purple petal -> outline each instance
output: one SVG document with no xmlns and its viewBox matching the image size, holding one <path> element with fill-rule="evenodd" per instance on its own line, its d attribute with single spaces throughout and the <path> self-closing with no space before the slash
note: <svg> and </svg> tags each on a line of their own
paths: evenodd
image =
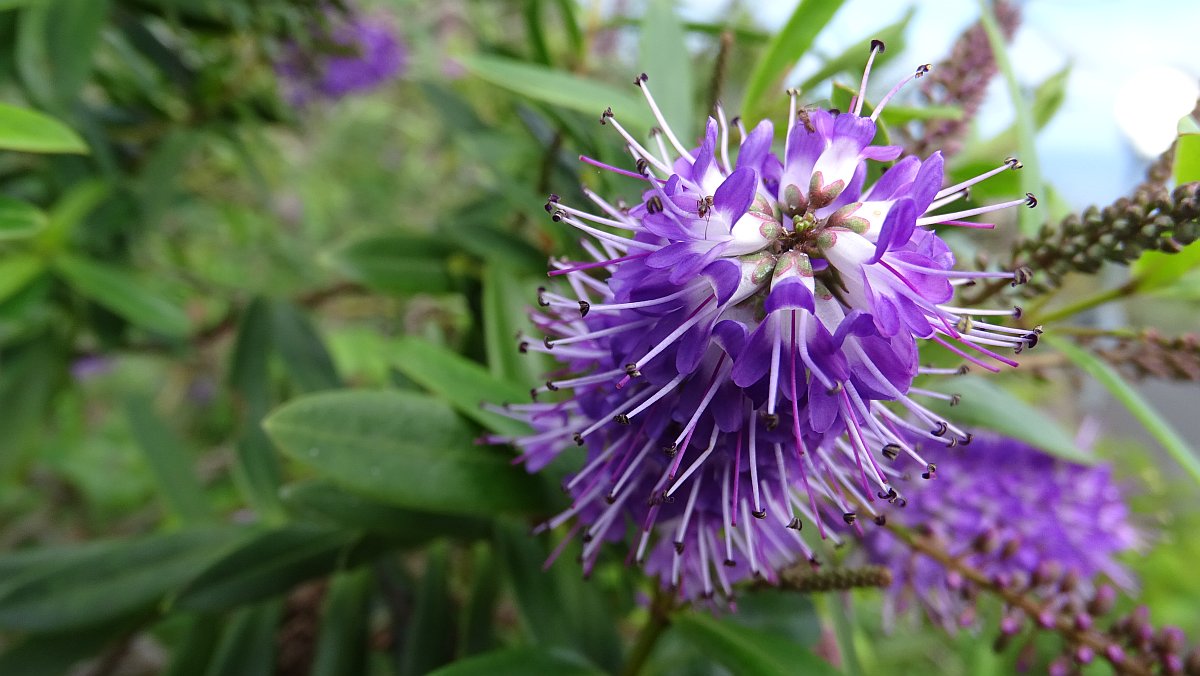
<svg viewBox="0 0 1200 676">
<path fill-rule="evenodd" d="M 773 138 L 773 126 L 770 120 L 764 119 L 748 134 L 741 144 L 736 163 L 736 169 L 747 167 L 761 171 L 763 162 L 769 152 Z"/>
<path fill-rule="evenodd" d="M 758 183 L 758 175 L 756 170 L 748 167 L 737 168 L 715 191 L 713 203 L 713 209 L 718 213 L 732 226 L 749 208 L 754 198 Z"/>
</svg>

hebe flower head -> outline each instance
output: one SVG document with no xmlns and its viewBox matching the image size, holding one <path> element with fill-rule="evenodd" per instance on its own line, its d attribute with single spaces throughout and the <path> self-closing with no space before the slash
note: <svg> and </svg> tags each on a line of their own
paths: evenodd
<svg viewBox="0 0 1200 676">
<path fill-rule="evenodd" d="M 277 73 L 281 76 L 288 100 L 294 105 L 303 106 L 318 98 L 338 99 L 352 93 L 369 91 L 402 74 L 407 64 L 407 50 L 389 23 L 384 19 L 330 9 L 325 12 L 325 20 L 313 28 L 304 48 L 298 43 L 288 44 L 276 66 Z"/>
<path fill-rule="evenodd" d="M 582 245 L 592 261 L 553 260 L 550 275 L 566 283 L 540 291 L 534 321 L 547 337 L 522 340 L 521 349 L 548 352 L 562 367 L 535 395 L 558 391 L 557 400 L 502 408 L 533 427 L 531 436 L 489 440 L 516 444 L 529 471 L 536 471 L 574 444 L 585 447 L 588 462 L 565 486 L 574 502 L 546 527 L 570 522 L 584 542 L 584 570 L 592 568 L 603 542 L 622 540 L 634 528 L 631 556 L 684 596 L 709 596 L 752 574 L 773 581 L 776 569 L 801 557 L 817 562 L 810 538 L 840 538 L 831 525 L 859 527 L 858 513 L 882 520 L 879 502 L 902 504 L 889 463 L 902 453 L 921 463 L 928 478 L 936 471 L 911 441 L 950 445 L 970 442 L 970 435 L 917 400 L 949 396 L 911 387 L 918 374 L 954 374 L 959 370 L 918 367 L 918 340 L 932 341 L 986 369 L 1016 363 L 992 350 L 1032 345 L 1037 335 L 973 318 L 1015 314 L 1009 310 L 970 310 L 949 305 L 956 286 L 984 276 L 1024 280 L 1028 273 L 956 271 L 953 253 L 929 225 L 990 226 L 960 220 L 978 213 L 1034 202 L 1033 197 L 955 213 L 937 213 L 978 180 L 1020 164 L 1012 159 L 977 179 L 944 189 L 942 156 L 904 157 L 868 186 L 868 161 L 892 162 L 901 156 L 900 147 L 873 145 L 877 117 L 901 85 L 929 70 L 924 65 L 888 93 L 868 118 L 861 115 L 867 75 L 852 112 L 799 108 L 795 91 L 779 156 L 770 120 L 749 131 L 733 121 L 742 141 L 731 150 L 731 125 L 719 107 L 697 147 L 686 148 L 664 121 L 644 75 L 636 80 L 661 127 L 646 146 L 626 130 L 610 108 L 600 118 L 626 141 L 636 172 L 580 159 L 643 184 L 642 202 L 628 209 L 583 188 L 598 213 L 568 205 L 553 195 L 545 207 L 554 219 L 591 236 Z"/>
<path fill-rule="evenodd" d="M 927 451 L 943 467 L 938 479 L 913 490 L 908 509 L 897 514 L 897 524 L 919 530 L 946 548 L 948 553 L 992 578 L 1020 586 L 1023 579 L 1029 590 L 1045 598 L 1044 612 L 1052 616 L 1069 610 L 1071 604 L 1082 607 L 1095 590 L 1093 582 L 1100 575 L 1126 588 L 1134 585 L 1129 573 L 1116 561 L 1117 554 L 1135 547 L 1140 541 L 1121 491 L 1106 465 L 1086 466 L 1059 460 L 1016 440 L 988 435 L 978 437 L 969 449 L 943 449 Z M 962 577 L 928 556 L 915 552 L 882 528 L 868 534 L 864 544 L 871 562 L 888 566 L 895 576 L 887 607 L 890 614 L 915 606 L 949 631 L 974 622 L 974 608 Z M 1022 619 L 1037 619 L 1009 615 L 1004 624 L 1014 632 Z"/>
</svg>

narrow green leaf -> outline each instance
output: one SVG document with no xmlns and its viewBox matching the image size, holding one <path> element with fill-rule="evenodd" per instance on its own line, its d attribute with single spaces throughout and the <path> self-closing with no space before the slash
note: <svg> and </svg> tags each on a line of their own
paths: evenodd
<svg viewBox="0 0 1200 676">
<path fill-rule="evenodd" d="M 180 587 L 244 534 L 239 528 L 204 528 L 126 540 L 97 542 L 81 547 L 42 550 L 32 556 L 17 554 L 0 557 L 0 570 L 8 569 L 4 585 L 0 590 L 0 627 L 35 632 L 57 631 L 83 627 L 154 609 L 169 592 Z M 4 562 L 13 556 L 15 565 Z"/>
<path fill-rule="evenodd" d="M 641 23 L 639 51 L 639 64 L 649 76 L 648 84 L 668 124 L 685 145 L 691 144 L 698 121 L 694 111 L 694 85 L 691 58 L 684 40 L 684 30 L 675 9 L 674 0 L 649 0 Z"/>
<path fill-rule="evenodd" d="M 1094 355 L 1066 339 L 1046 335 L 1043 339 L 1103 385 L 1115 399 L 1129 411 L 1193 480 L 1200 484 L 1200 458 L 1187 442 L 1154 408 L 1141 394 L 1124 380 L 1117 371 Z"/>
<path fill-rule="evenodd" d="M 368 617 L 373 580 L 369 569 L 362 568 L 334 575 L 330 583 L 321 615 L 321 626 L 317 640 L 310 676 L 337 676 L 366 673 L 365 668 L 368 646 Z"/>
<path fill-rule="evenodd" d="M 286 455 L 310 467 L 347 489 L 394 505 L 438 513 L 488 516 L 507 511 L 543 511 L 547 505 L 537 480 L 511 464 L 502 450 L 475 445 L 471 432 L 449 408 L 435 400 L 409 392 L 334 391 L 301 397 L 276 410 L 263 423 L 269 435 Z"/>
<path fill-rule="evenodd" d="M 430 237 L 399 233 L 370 237 L 354 242 L 336 251 L 332 256 L 332 265 L 344 275 L 374 290 L 389 294 L 444 293 L 453 289 L 453 283 L 445 260 L 454 250 L 444 242 Z"/>
<path fill-rule="evenodd" d="M 312 392 L 340 387 L 341 382 L 331 357 L 311 320 L 307 314 L 289 302 L 277 301 L 272 304 L 272 339 L 287 368 L 288 373 L 303 392 Z"/>
<path fill-rule="evenodd" d="M 460 618 L 458 648 L 456 656 L 460 659 L 491 650 L 497 642 L 497 624 L 494 620 L 497 599 L 499 594 L 499 576 L 493 574 L 496 564 L 492 547 L 486 542 L 476 542 L 472 551 L 471 566 L 471 582 Z"/>
<path fill-rule="evenodd" d="M 182 639 L 171 649 L 171 657 L 163 676 L 203 676 L 207 673 L 210 661 L 218 645 L 224 623 L 220 615 L 197 615 L 190 618 Z"/>
<path fill-rule="evenodd" d="M 211 513 L 203 488 L 196 476 L 193 460 L 175 436 L 156 413 L 152 399 L 147 396 L 130 396 L 126 402 L 126 412 L 135 439 L 141 448 L 158 484 L 160 495 L 171 510 L 184 522 L 196 522 L 208 519 Z"/>
<path fill-rule="evenodd" d="M 93 54 L 101 36 L 108 10 L 108 0 L 44 0 L 30 6 L 21 13 L 17 34 L 17 69 L 25 85 L 44 106 L 66 109 L 74 102 L 91 73 Z"/>
<path fill-rule="evenodd" d="M 910 8 L 898 21 L 874 32 L 870 37 L 859 41 L 851 45 L 838 55 L 825 61 L 819 69 L 800 84 L 799 89 L 803 92 L 810 92 L 819 84 L 840 73 L 857 71 L 860 75 L 870 49 L 871 42 L 876 39 L 884 42 L 887 48 L 883 53 L 876 56 L 875 67 L 881 67 L 897 55 L 905 53 L 906 47 L 905 33 L 916 9 Z"/>
<path fill-rule="evenodd" d="M 597 586 L 584 581 L 577 571 L 567 566 L 544 566 L 551 552 L 544 538 L 529 538 L 527 526 L 506 521 L 496 523 L 496 550 L 499 566 L 511 586 L 522 622 L 538 645 L 567 647 L 580 653 L 599 666 L 615 671 L 621 660 L 621 644 L 615 628 L 619 620 L 612 615 L 612 605 L 606 602 Z M 569 548 L 562 556 L 569 557 L 573 554 Z"/>
<path fill-rule="evenodd" d="M 1141 255 L 1133 265 L 1133 281 L 1137 286 L 1138 291 L 1150 293 L 1171 286 L 1181 277 L 1200 266 L 1200 240 L 1188 245 L 1177 253 L 1169 254 L 1158 251 L 1148 251 Z"/>
<path fill-rule="evenodd" d="M 1007 390 L 984 378 L 969 376 L 947 381 L 947 387 L 962 397 L 954 407 L 943 401 L 930 402 L 930 407 L 961 427 L 970 426 L 991 430 L 1026 442 L 1050 454 L 1071 462 L 1086 464 L 1094 463 L 1096 459 L 1078 448 L 1072 436 L 1053 419 L 1034 406 L 1016 397 Z"/>
<path fill-rule="evenodd" d="M 430 676 L 524 676 L 528 674 L 553 674 L 557 676 L 600 676 L 606 673 L 582 657 L 564 648 L 524 647 L 498 650 L 471 658 L 460 660 L 431 673 Z"/>
<path fill-rule="evenodd" d="M 75 184 L 50 208 L 47 225 L 36 234 L 34 241 L 37 248 L 41 251 L 49 253 L 56 253 L 65 247 L 76 228 L 83 222 L 85 218 L 108 198 L 112 191 L 112 185 L 99 180 L 87 180 Z"/>
<path fill-rule="evenodd" d="M 83 139 L 67 126 L 49 116 L 39 112 L 0 102 L 0 149 L 5 150 L 42 153 L 65 153 L 86 154 L 89 150 Z"/>
<path fill-rule="evenodd" d="M 12 253 L 0 259 L 0 302 L 8 299 L 23 289 L 34 279 L 45 270 L 45 262 L 39 257 L 34 255 L 22 253 Z"/>
<path fill-rule="evenodd" d="M 880 117 L 892 125 L 899 125 L 916 120 L 926 121 L 931 120 L 960 120 L 963 115 L 962 109 L 956 106 L 925 106 L 917 107 L 895 106 L 887 106 Z"/>
<path fill-rule="evenodd" d="M 208 676 L 225 676 L 232 673 L 241 676 L 273 676 L 276 672 L 276 634 L 283 615 L 284 606 L 282 600 L 274 600 L 256 606 L 240 609 L 231 616 L 209 665 Z"/>
<path fill-rule="evenodd" d="M 143 618 L 137 618 L 129 620 L 109 623 L 85 629 L 59 633 L 29 635 L 18 641 L 6 643 L 0 656 L 0 674 L 27 675 L 60 674 L 79 673 L 71 668 L 77 663 L 100 654 L 106 645 L 135 630 Z"/>
<path fill-rule="evenodd" d="M 462 64 L 479 78 L 523 96 L 546 103 L 598 116 L 610 106 L 620 122 L 625 126 L 644 131 L 655 125 L 655 121 L 644 102 L 631 91 L 618 89 L 610 85 L 565 72 L 501 57 L 478 54 L 461 57 Z M 634 88 L 631 77 L 629 88 Z"/>
<path fill-rule="evenodd" d="M 984 0 L 977 0 L 981 14 L 980 21 L 988 37 L 996 63 L 1006 82 L 1015 113 L 1019 157 L 1024 165 L 1019 178 L 1022 192 L 1040 194 L 1043 187 L 1035 143 L 1036 129 L 1030 103 L 1025 98 L 1008 55 L 1004 39 L 992 9 Z M 1044 221 L 1042 215 L 1031 209 L 1020 209 L 1018 217 L 1021 232 L 1027 235 L 1033 235 Z"/>
<path fill-rule="evenodd" d="M 387 538 L 388 544 L 397 547 L 418 547 L 437 537 L 451 537 L 459 539 L 471 539 L 485 537 L 490 533 L 490 522 L 482 519 L 421 512 L 372 501 L 339 488 L 327 482 L 310 481 L 286 486 L 281 491 L 283 503 L 290 513 L 300 518 L 339 526 L 344 529 L 367 532 Z"/>
<path fill-rule="evenodd" d="M 360 537 L 356 532 L 340 529 L 300 524 L 294 524 L 278 529 L 262 531 L 215 560 L 184 587 L 173 601 L 173 607 L 184 610 L 209 612 L 223 610 L 259 601 L 282 593 L 299 583 L 335 569 Z"/>
<path fill-rule="evenodd" d="M 537 284 L 529 280 L 522 280 L 503 266 L 489 265 L 484 269 L 482 305 L 484 338 L 489 370 L 494 377 L 519 385 L 538 383 L 548 369 L 541 353 L 535 352 L 521 353 L 517 348 L 517 333 L 522 332 L 528 335 L 536 335 L 528 318 L 531 303 Z"/>
<path fill-rule="evenodd" d="M 55 260 L 55 268 L 77 292 L 121 316 L 136 326 L 171 337 L 183 337 L 190 331 L 190 321 L 181 306 L 157 294 L 157 286 L 139 278 L 124 269 L 105 263 L 90 260 L 71 255 L 64 255 Z"/>
<path fill-rule="evenodd" d="M 1193 182 L 1200 181 L 1200 125 L 1189 116 L 1182 119 L 1179 126 L 1180 130 L 1176 140 L 1176 150 L 1173 174 L 1177 185 Z"/>
<path fill-rule="evenodd" d="M 448 547 L 442 542 L 428 550 L 424 577 L 417 589 L 412 614 L 405 633 L 399 676 L 419 676 L 430 672 L 452 661 L 454 657 L 454 618 L 451 610 L 455 605 L 449 596 L 449 562 Z"/>
<path fill-rule="evenodd" d="M 34 206 L 25 202 L 0 195 L 0 240 L 23 239 L 37 234 L 47 223 L 47 217 L 41 210 Z"/>
<path fill-rule="evenodd" d="M 740 626 L 726 619 L 720 619 L 698 611 L 677 615 L 673 620 L 673 626 L 698 650 L 735 673 L 789 676 L 796 674 L 833 676 L 839 672 L 805 647 L 788 641 L 777 635 Z"/>
<path fill-rule="evenodd" d="M 484 402 L 498 404 L 528 401 L 530 397 L 529 390 L 513 383 L 495 378 L 481 366 L 450 350 L 416 338 L 406 337 L 397 341 L 394 354 L 396 368 L 413 381 L 445 399 L 461 413 L 498 434 L 520 435 L 529 433 L 528 425 L 485 410 L 480 406 Z"/>
<path fill-rule="evenodd" d="M 801 0 L 784 27 L 772 38 L 750 74 L 742 108 L 748 120 L 753 123 L 767 116 L 766 111 L 770 109 L 772 100 L 783 93 L 781 89 L 783 79 L 796 63 L 808 50 L 817 36 L 842 5 L 842 0 Z"/>
<path fill-rule="evenodd" d="M 282 516 L 278 493 L 283 478 L 276 453 L 259 424 L 270 408 L 268 361 L 271 353 L 273 316 L 271 302 L 261 297 L 256 297 L 250 304 L 241 318 L 231 360 L 229 380 L 241 409 L 241 434 L 237 444 L 237 463 L 235 467 L 235 476 L 247 499 L 260 512 L 272 520 Z"/>
</svg>

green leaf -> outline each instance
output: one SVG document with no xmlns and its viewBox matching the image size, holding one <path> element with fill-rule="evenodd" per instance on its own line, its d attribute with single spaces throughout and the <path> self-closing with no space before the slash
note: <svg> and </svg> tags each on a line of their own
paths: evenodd
<svg viewBox="0 0 1200 676">
<path fill-rule="evenodd" d="M 36 111 L 17 107 L 6 103 L 0 103 L 0 149 L 5 150 L 42 153 L 63 153 L 86 154 L 89 150 L 83 139 L 67 126 L 47 115 Z"/>
<path fill-rule="evenodd" d="M 75 229 L 83 222 L 85 218 L 109 197 L 112 191 L 112 185 L 99 180 L 86 180 L 72 185 L 68 190 L 53 206 L 50 211 L 47 225 L 35 235 L 35 245 L 41 251 L 49 253 L 57 253 L 67 244 Z"/>
<path fill-rule="evenodd" d="M 750 74 L 742 107 L 748 121 L 754 122 L 765 117 L 773 99 L 782 96 L 781 85 L 786 75 L 809 49 L 817 36 L 841 6 L 843 0 L 800 0 L 784 28 L 772 38 Z"/>
<path fill-rule="evenodd" d="M 277 409 L 263 423 L 269 435 L 286 455 L 312 468 L 348 490 L 398 506 L 439 513 L 489 516 L 499 512 L 541 512 L 547 505 L 537 480 L 511 464 L 502 450 L 475 445 L 470 430 L 448 407 L 428 397 L 408 392 L 335 391 L 298 398 Z"/>
<path fill-rule="evenodd" d="M 1182 119 L 1179 126 L 1179 134 L 1176 140 L 1176 150 L 1173 174 L 1177 185 L 1193 182 L 1200 181 L 1200 125 L 1189 116 Z"/>
<path fill-rule="evenodd" d="M 85 629 L 59 633 L 30 635 L 21 640 L 6 644 L 0 657 L 0 674 L 30 675 L 79 673 L 72 666 L 85 659 L 96 656 L 111 642 L 135 630 L 142 618 L 105 624 Z"/>
<path fill-rule="evenodd" d="M 209 664 L 218 644 L 224 624 L 223 618 L 217 615 L 197 615 L 189 619 L 182 639 L 172 648 L 170 661 L 164 672 L 164 676 L 204 676 L 207 672 Z"/>
<path fill-rule="evenodd" d="M 397 341 L 394 354 L 396 368 L 413 381 L 445 399 L 461 413 L 498 434 L 515 435 L 529 434 L 530 430 L 526 424 L 485 410 L 480 406 L 483 401 L 498 404 L 527 401 L 531 397 L 528 389 L 494 377 L 481 366 L 450 350 L 417 338 L 405 337 Z"/>
<path fill-rule="evenodd" d="M 1184 275 L 1200 266 L 1200 241 L 1194 241 L 1177 253 L 1169 254 L 1158 251 L 1148 251 L 1142 254 L 1133 265 L 1133 282 L 1140 292 L 1154 292 L 1172 285 Z"/>
<path fill-rule="evenodd" d="M 741 626 L 730 621 L 699 612 L 690 612 L 676 616 L 673 620 L 673 627 L 686 638 L 694 648 L 735 673 L 753 674 L 762 676 L 803 674 L 815 676 L 838 674 L 837 670 L 805 647 L 791 642 L 778 635 Z"/>
<path fill-rule="evenodd" d="M 160 495 L 173 512 L 184 522 L 196 522 L 208 519 L 211 513 L 203 488 L 196 476 L 193 461 L 176 437 L 155 412 L 152 398 L 145 396 L 133 396 L 126 400 L 126 411 L 134 438 L 143 451 L 158 484 Z"/>
<path fill-rule="evenodd" d="M 385 537 L 390 545 L 398 547 L 417 547 L 435 538 L 445 536 L 461 539 L 485 538 L 490 532 L 490 525 L 487 520 L 415 511 L 376 502 L 346 491 L 326 482 L 310 481 L 286 486 L 281 491 L 284 506 L 297 517 L 335 525 L 347 529 L 367 532 Z"/>
<path fill-rule="evenodd" d="M 368 646 L 367 624 L 373 580 L 369 569 L 363 568 L 357 570 L 340 573 L 333 577 L 329 586 L 321 616 L 321 627 L 317 639 L 310 676 L 336 676 L 366 673 L 365 668 Z"/>
<path fill-rule="evenodd" d="M 4 571 L 0 588 L 0 627 L 35 632 L 59 631 L 89 626 L 154 609 L 169 592 L 180 587 L 243 535 L 242 530 L 227 528 L 189 529 L 168 535 L 152 535 L 136 539 L 93 542 L 83 546 L 40 550 L 31 554 L 17 553 L 0 557 L 0 571 Z"/>
<path fill-rule="evenodd" d="M 494 377 L 516 384 L 537 383 L 548 369 L 541 353 L 533 352 L 522 354 L 517 348 L 517 333 L 522 332 L 528 335 L 536 335 L 528 316 L 536 283 L 521 279 L 504 267 L 497 265 L 489 265 L 484 269 L 482 305 L 484 338 L 489 370 Z"/>
<path fill-rule="evenodd" d="M 488 542 L 479 542 L 474 545 L 471 561 L 471 581 L 463 609 L 460 614 L 458 651 L 456 655 L 459 659 L 491 650 L 497 642 L 497 624 L 494 620 L 496 609 L 496 602 L 499 595 L 499 576 L 492 574 L 496 565 L 495 556 Z"/>
<path fill-rule="evenodd" d="M 898 21 L 874 32 L 870 38 L 861 40 L 851 45 L 838 55 L 825 61 L 819 69 L 800 84 L 799 89 L 803 92 L 809 92 L 822 82 L 840 73 L 851 71 L 862 72 L 872 41 L 878 39 L 885 43 L 887 50 L 876 56 L 875 67 L 883 66 L 897 55 L 905 52 L 907 44 L 905 33 L 916 9 L 910 8 Z"/>
<path fill-rule="evenodd" d="M 608 84 L 546 67 L 495 56 L 478 54 L 461 57 L 461 63 L 479 78 L 523 96 L 546 103 L 599 116 L 606 108 L 611 107 L 622 125 L 644 131 L 655 125 L 655 120 L 644 101 L 629 91 L 615 88 Z M 631 77 L 629 87 L 634 88 Z"/>
<path fill-rule="evenodd" d="M 303 392 L 311 392 L 336 388 L 342 383 L 330 356 L 308 315 L 292 304 L 284 301 L 272 302 L 272 338 L 287 368 L 288 373 Z"/>
<path fill-rule="evenodd" d="M 219 643 L 209 665 L 208 676 L 225 676 L 232 673 L 241 676 L 273 676 L 276 672 L 276 661 L 277 631 L 283 615 L 284 605 L 281 599 L 237 610 L 227 622 Z"/>
<path fill-rule="evenodd" d="M 39 208 L 24 202 L 0 195 L 0 240 L 23 239 L 34 235 L 47 225 L 47 217 Z"/>
<path fill-rule="evenodd" d="M 1041 338 L 1102 384 L 1117 401 L 1122 404 L 1193 480 L 1200 484 L 1200 458 L 1187 442 L 1154 408 L 1138 391 L 1131 386 L 1110 366 L 1094 355 L 1066 339 L 1046 335 Z"/>
<path fill-rule="evenodd" d="M 8 299 L 25 287 L 45 270 L 45 261 L 38 256 L 22 253 L 7 254 L 0 262 L 0 302 Z"/>
<path fill-rule="evenodd" d="M 457 661 L 430 674 L 430 676 L 524 676 L 528 674 L 553 674 L 557 676 L 602 676 L 606 672 L 589 663 L 586 659 L 568 650 L 562 648 L 525 647 L 504 649 Z"/>
<path fill-rule="evenodd" d="M 108 10 L 108 0 L 44 0 L 26 8 L 20 13 L 16 38 L 16 60 L 17 70 L 26 87 L 44 107 L 67 109 L 76 99 L 80 90 L 90 77 L 95 49 L 100 40 Z"/>
<path fill-rule="evenodd" d="M 984 0 L 977 0 L 981 15 L 980 20 L 990 43 L 997 66 L 1004 77 L 1015 112 L 1018 152 L 1023 165 L 1019 178 L 1021 192 L 1041 194 L 1043 186 L 1035 143 L 1036 128 L 1031 106 L 1023 94 L 1007 52 L 1004 39 L 992 9 Z M 1018 216 L 1021 232 L 1032 236 L 1044 221 L 1042 215 L 1031 209 L 1019 209 Z M 1065 73 L 1062 81 L 1065 87 Z"/>
<path fill-rule="evenodd" d="M 359 240 L 336 251 L 332 256 L 332 265 L 349 278 L 379 292 L 391 294 L 443 293 L 453 290 L 454 285 L 445 260 L 454 250 L 444 242 L 430 237 L 409 234 L 388 234 Z"/>
<path fill-rule="evenodd" d="M 668 124 L 685 145 L 691 142 L 698 121 L 694 112 L 694 85 L 691 60 L 684 38 L 684 30 L 675 9 L 673 0 L 648 0 L 641 24 L 638 62 L 649 76 L 648 84 Z"/>
<path fill-rule="evenodd" d="M 173 608 L 195 611 L 218 611 L 263 600 L 282 593 L 299 583 L 335 569 L 360 537 L 358 533 L 341 529 L 301 524 L 295 524 L 284 527 L 260 532 L 214 561 L 184 587 L 173 601 Z"/>
<path fill-rule="evenodd" d="M 454 657 L 454 620 L 452 609 L 455 605 L 449 594 L 449 562 L 448 547 L 442 542 L 428 550 L 424 577 L 417 588 L 412 612 L 404 638 L 400 668 L 400 676 L 420 676 L 452 661 Z"/>
<path fill-rule="evenodd" d="M 615 629 L 618 621 L 597 585 L 583 580 L 577 569 L 567 566 L 544 566 L 551 552 L 544 538 L 530 538 L 527 527 L 506 520 L 496 524 L 496 549 L 499 566 L 511 586 L 522 622 L 538 645 L 568 647 L 581 653 L 600 666 L 615 671 L 621 656 L 620 641 Z M 577 543 L 571 543 L 562 556 L 567 559 L 579 551 Z"/>
<path fill-rule="evenodd" d="M 121 316 L 136 326 L 171 337 L 182 337 L 188 334 L 191 323 L 182 308 L 157 293 L 157 285 L 148 282 L 119 267 L 70 255 L 64 255 L 55 260 L 55 268 L 77 292 Z"/>
<path fill-rule="evenodd" d="M 984 378 L 969 376 L 946 381 L 946 388 L 961 396 L 958 404 L 952 407 L 943 401 L 930 401 L 928 406 L 960 427 L 969 426 L 988 429 L 1024 441 L 1050 454 L 1071 462 L 1086 464 L 1094 463 L 1096 459 L 1078 448 L 1072 436 L 1053 419 L 1034 406 L 1016 397 L 1007 390 Z"/>
<path fill-rule="evenodd" d="M 229 377 L 230 385 L 239 399 L 242 416 L 242 432 L 237 444 L 237 462 L 235 466 L 235 476 L 247 499 L 257 510 L 271 518 L 276 518 L 282 515 L 278 497 L 279 488 L 282 483 L 282 472 L 275 452 L 260 425 L 270 406 L 268 363 L 271 349 L 273 316 L 271 303 L 262 297 L 256 297 L 242 316 L 234 346 Z"/>
</svg>

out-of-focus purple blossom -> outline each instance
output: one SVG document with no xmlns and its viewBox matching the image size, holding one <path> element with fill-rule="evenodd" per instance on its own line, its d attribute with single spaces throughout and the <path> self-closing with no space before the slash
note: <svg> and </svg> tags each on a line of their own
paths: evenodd
<svg viewBox="0 0 1200 676">
<path fill-rule="evenodd" d="M 286 45 L 276 67 L 289 102 L 297 106 L 303 106 L 319 98 L 338 99 L 353 93 L 369 91 L 402 75 L 407 65 L 408 53 L 390 22 L 383 18 L 341 13 L 330 9 L 319 26 L 315 26 L 305 40 L 295 41 Z"/>
<path fill-rule="evenodd" d="M 77 359 L 71 364 L 70 371 L 72 378 L 78 382 L 84 382 L 104 375 L 112 371 L 114 366 L 111 358 L 101 355 L 87 355 Z"/>
<path fill-rule="evenodd" d="M 1023 348 L 1036 342 L 1037 334 L 993 322 L 1015 310 L 978 310 L 951 305 L 955 287 L 983 277 L 1024 281 L 1028 272 L 974 272 L 955 269 L 955 257 L 931 226 L 992 227 L 962 218 L 1037 201 L 1031 197 L 950 213 L 942 208 L 965 195 L 968 186 L 1020 164 L 1014 158 L 967 182 L 945 188 L 941 155 L 902 158 L 868 183 L 868 161 L 897 161 L 900 147 L 875 145 L 876 117 L 901 86 L 929 70 L 922 65 L 864 116 L 862 97 L 849 113 L 801 108 L 793 92 L 787 128 L 777 156 L 770 120 L 748 130 L 717 108 L 697 146 L 685 146 L 663 119 L 644 75 L 636 80 L 660 126 L 646 145 L 627 130 L 610 109 L 600 119 L 617 131 L 633 155 L 635 172 L 583 157 L 582 161 L 641 183 L 642 200 L 631 207 L 583 189 L 596 211 L 579 209 L 552 195 L 545 208 L 553 218 L 590 236 L 582 245 L 590 261 L 553 260 L 551 275 L 565 284 L 540 291 L 534 322 L 546 337 L 522 339 L 521 350 L 547 352 L 562 365 L 534 395 L 554 400 L 495 408 L 532 426 L 530 436 L 486 438 L 518 446 L 527 469 L 537 471 L 574 444 L 585 448 L 587 462 L 565 485 L 573 504 L 545 527 L 567 524 L 583 541 L 584 572 L 592 570 L 603 543 L 632 539 L 629 556 L 684 598 L 729 594 L 733 583 L 753 575 L 773 582 L 777 568 L 803 559 L 818 562 L 811 535 L 836 541 L 845 525 L 861 533 L 859 514 L 882 521 L 881 503 L 902 504 L 891 463 L 901 454 L 920 462 L 928 479 L 936 470 L 913 441 L 953 446 L 970 442 L 972 436 L 919 401 L 951 397 L 912 385 L 918 375 L 952 375 L 959 370 L 919 367 L 917 340 L 931 340 L 986 370 L 1017 363 L 993 350 Z M 870 60 L 884 47 L 876 41 Z"/>
<path fill-rule="evenodd" d="M 1057 459 L 1017 440 L 981 434 L 969 449 L 943 449 L 926 451 L 939 464 L 939 479 L 913 488 L 908 509 L 895 513 L 896 524 L 919 529 L 945 546 L 950 554 L 995 579 L 1026 580 L 1031 591 L 1049 599 L 1046 612 L 1057 613 L 1092 596 L 1095 580 L 1102 576 L 1127 589 L 1135 583 L 1116 558 L 1118 554 L 1136 547 L 1140 541 L 1121 490 L 1107 465 L 1084 466 Z M 930 557 L 915 552 L 886 531 L 879 528 L 867 535 L 864 546 L 872 562 L 888 566 L 895 576 L 886 607 L 889 616 L 916 607 L 948 631 L 972 623 L 974 612 L 970 594 L 962 594 L 963 580 Z M 1023 618 L 1005 617 L 1014 632 Z"/>
</svg>

